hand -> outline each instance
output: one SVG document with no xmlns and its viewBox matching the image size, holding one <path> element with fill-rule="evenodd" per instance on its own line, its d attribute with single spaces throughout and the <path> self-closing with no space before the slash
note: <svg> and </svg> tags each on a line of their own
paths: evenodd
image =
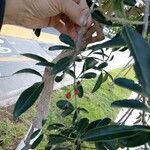
<svg viewBox="0 0 150 150">
<path fill-rule="evenodd" d="M 6 0 L 6 5 L 5 9 L 4 22 L 5 23 L 23 26 L 29 28 L 40 28 L 50 26 L 55 28 L 59 31 L 68 34 L 73 38 L 76 38 L 76 33 L 78 29 L 81 25 L 82 24 L 81 20 L 83 19 L 83 15 L 85 15 L 89 10 L 89 8 L 86 3 L 86 0 Z M 90 27 L 91 23 L 91 16 L 89 16 L 85 24 L 84 25 L 85 31 Z"/>
</svg>

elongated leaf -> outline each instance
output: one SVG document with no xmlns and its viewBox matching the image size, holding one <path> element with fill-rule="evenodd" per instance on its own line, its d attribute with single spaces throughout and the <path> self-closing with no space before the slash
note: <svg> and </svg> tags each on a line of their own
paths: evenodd
<svg viewBox="0 0 150 150">
<path fill-rule="evenodd" d="M 34 132 L 33 133 L 30 138 L 30 139 L 34 139 L 40 132 L 42 130 L 39 129 Z"/>
<path fill-rule="evenodd" d="M 123 46 L 126 46 L 126 44 L 124 40 L 121 36 L 122 35 L 118 34 L 117 35 L 112 38 L 112 39 L 100 44 L 97 44 L 90 47 L 88 47 L 88 49 L 94 51 L 104 48 L 119 48 Z"/>
<path fill-rule="evenodd" d="M 120 138 L 130 137 L 138 133 L 139 132 L 143 131 L 148 132 L 150 132 L 150 128 L 145 126 L 127 126 L 119 125 L 121 126 L 117 125 L 111 125 L 107 126 L 99 127 L 89 130 L 87 133 L 86 131 L 86 134 L 82 136 L 82 140 L 87 141 L 95 142 L 102 141 L 106 141 L 115 139 L 119 138 L 122 139 Z"/>
<path fill-rule="evenodd" d="M 72 50 L 72 48 L 67 46 L 61 45 L 56 45 L 58 46 L 53 46 L 49 47 L 50 52 L 51 51 L 60 50 Z"/>
<path fill-rule="evenodd" d="M 96 150 L 107 150 L 107 149 L 102 142 L 96 142 L 95 144 Z"/>
<path fill-rule="evenodd" d="M 103 74 L 101 73 L 97 80 L 95 85 L 92 91 L 92 93 L 96 92 L 100 87 L 103 82 Z"/>
<path fill-rule="evenodd" d="M 55 64 L 47 61 L 48 62 L 41 61 L 43 62 L 40 62 L 36 63 L 36 65 L 48 67 L 54 67 Z"/>
<path fill-rule="evenodd" d="M 92 14 L 93 19 L 100 23 L 102 23 L 106 25 L 112 25 L 112 22 L 111 21 L 106 19 L 103 14 L 99 11 L 95 10 Z"/>
<path fill-rule="evenodd" d="M 51 134 L 49 137 L 49 143 L 50 145 L 54 145 L 66 142 L 68 138 L 61 135 L 59 135 Z"/>
<path fill-rule="evenodd" d="M 109 124 L 111 121 L 111 119 L 109 118 L 104 118 L 103 120 L 99 121 L 97 125 L 95 126 L 98 127 L 105 126 Z"/>
<path fill-rule="evenodd" d="M 67 35 L 65 34 L 61 34 L 59 37 L 60 41 L 71 46 L 71 47 L 75 48 L 75 44 L 73 40 Z"/>
<path fill-rule="evenodd" d="M 71 114 L 74 110 L 74 108 L 70 108 L 72 107 L 68 108 L 61 113 L 61 116 L 64 117 L 65 117 Z"/>
<path fill-rule="evenodd" d="M 65 117 L 72 113 L 74 111 L 74 107 L 69 101 L 65 100 L 59 100 L 56 104 L 58 108 L 62 109 L 63 110 L 64 110 L 61 114 L 62 117 Z"/>
<path fill-rule="evenodd" d="M 75 72 L 71 70 L 68 70 L 65 72 L 74 78 L 76 78 Z"/>
<path fill-rule="evenodd" d="M 84 90 L 82 85 L 78 80 L 77 84 L 77 88 L 79 91 L 78 97 L 81 98 L 82 98 L 84 94 Z"/>
<path fill-rule="evenodd" d="M 136 2 L 136 0 L 124 0 L 124 3 L 130 6 L 135 6 Z"/>
<path fill-rule="evenodd" d="M 82 78 L 88 79 L 95 78 L 97 76 L 96 73 L 92 72 L 87 72 L 89 73 L 85 73 L 85 74 L 80 77 Z"/>
<path fill-rule="evenodd" d="M 80 119 L 80 120 L 76 125 L 76 129 L 78 133 L 83 134 L 84 134 L 84 133 L 86 130 L 89 124 L 89 120 L 87 118 L 84 118 Z"/>
<path fill-rule="evenodd" d="M 135 71 L 140 83 L 141 84 L 146 95 L 150 96 L 150 66 L 149 68 L 150 60 L 150 46 L 144 39 L 141 35 L 132 28 L 127 26 L 125 26 L 122 32 L 123 37 L 127 44 L 130 50 L 132 55 L 133 55 L 135 62 Z"/>
<path fill-rule="evenodd" d="M 142 87 L 134 82 L 134 81 L 129 79 L 123 78 L 118 78 L 114 80 L 114 82 L 115 84 L 124 88 L 126 88 L 130 90 L 138 93 L 142 93 Z"/>
<path fill-rule="evenodd" d="M 104 84 L 105 80 L 106 82 L 109 76 L 107 72 L 105 72 L 105 75 L 103 77 L 103 81 L 102 81 Z"/>
<path fill-rule="evenodd" d="M 27 69 L 23 69 L 16 72 L 14 74 L 27 73 L 29 73 L 37 75 L 41 77 L 43 76 L 39 73 L 39 72 L 35 70 L 30 68 L 25 68 Z"/>
<path fill-rule="evenodd" d="M 114 140 L 110 141 L 107 141 L 102 143 L 106 146 L 104 147 L 107 147 L 108 150 L 118 150 L 119 148 L 119 146 L 118 141 L 116 145 L 116 141 Z"/>
<path fill-rule="evenodd" d="M 73 116 L 72 120 L 73 124 L 76 122 L 79 112 L 79 109 L 76 109 Z"/>
<path fill-rule="evenodd" d="M 66 57 L 65 57 L 59 60 L 53 67 L 52 74 L 56 74 L 62 71 L 63 71 L 69 67 L 73 59 L 73 56 L 68 56 Z"/>
<path fill-rule="evenodd" d="M 120 140 L 120 142 L 123 146 L 130 147 L 136 147 L 142 145 L 143 145 L 148 142 L 150 141 L 150 133 L 148 132 L 141 132 L 136 134 L 132 137 Z"/>
<path fill-rule="evenodd" d="M 63 110 L 69 108 L 74 108 L 74 107 L 69 101 L 65 100 L 59 100 L 56 104 L 57 107 Z"/>
<path fill-rule="evenodd" d="M 44 135 L 43 134 L 39 136 L 34 142 L 31 146 L 32 149 L 34 149 L 39 145 L 42 140 Z"/>
<path fill-rule="evenodd" d="M 105 57 L 109 58 L 107 57 L 110 57 L 103 52 L 95 52 L 92 54 L 102 55 L 104 59 L 104 57 Z"/>
<path fill-rule="evenodd" d="M 62 81 L 63 79 L 63 75 L 59 76 L 56 76 L 55 78 L 55 82 L 57 82 L 57 83 Z"/>
<path fill-rule="evenodd" d="M 102 63 L 96 67 L 95 68 L 96 70 L 100 70 L 99 71 L 108 66 L 108 63 L 106 62 L 104 62 Z"/>
<path fill-rule="evenodd" d="M 62 129 L 61 134 L 66 137 L 76 138 L 76 133 L 72 133 L 74 132 L 74 129 L 72 128 L 68 128 L 63 130 Z"/>
<path fill-rule="evenodd" d="M 39 37 L 41 33 L 41 29 L 33 29 L 34 34 L 38 37 Z"/>
<path fill-rule="evenodd" d="M 64 125 L 59 123 L 54 123 L 56 124 L 51 124 L 47 127 L 47 131 L 48 129 L 49 131 L 59 129 L 64 127 Z"/>
<path fill-rule="evenodd" d="M 22 55 L 29 58 L 39 61 L 43 62 L 47 62 L 48 61 L 44 58 L 40 56 L 34 54 L 26 53 L 24 54 L 20 54 Z"/>
<path fill-rule="evenodd" d="M 44 83 L 42 82 L 38 82 L 34 84 L 23 92 L 20 96 L 17 102 L 16 103 L 13 114 L 13 117 L 16 119 L 17 118 L 23 113 L 31 107 L 37 99 L 42 91 L 43 87 L 44 87 Z"/>
<path fill-rule="evenodd" d="M 124 100 L 119 100 L 112 103 L 111 106 L 116 107 L 122 107 L 135 109 L 142 110 L 150 112 L 150 108 L 149 108 L 144 104 L 138 100 L 130 99 L 122 99 Z"/>
<path fill-rule="evenodd" d="M 114 10 L 117 17 L 125 17 L 124 7 L 123 2 L 123 0 L 112 0 L 112 5 Z"/>
<path fill-rule="evenodd" d="M 78 111 L 81 111 L 85 113 L 89 113 L 89 111 L 87 109 L 83 108 L 79 108 L 81 107 L 77 108 L 80 110 Z"/>
<path fill-rule="evenodd" d="M 83 72 L 89 69 L 94 68 L 94 66 L 99 62 L 92 57 L 88 57 L 88 59 L 87 57 L 83 66 Z"/>
</svg>

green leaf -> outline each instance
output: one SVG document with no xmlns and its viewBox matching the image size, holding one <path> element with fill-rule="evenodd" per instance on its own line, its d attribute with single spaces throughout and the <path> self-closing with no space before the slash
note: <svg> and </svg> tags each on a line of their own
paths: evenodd
<svg viewBox="0 0 150 150">
<path fill-rule="evenodd" d="M 73 40 L 67 35 L 65 34 L 61 34 L 59 37 L 60 41 L 66 44 L 71 46 L 71 47 L 75 48 L 75 44 Z"/>
<path fill-rule="evenodd" d="M 41 33 L 41 29 L 33 29 L 34 34 L 38 37 L 39 37 Z"/>
<path fill-rule="evenodd" d="M 83 66 L 83 72 L 87 70 L 95 67 L 95 65 L 99 62 L 92 57 L 90 57 L 86 58 L 86 59 Z"/>
<path fill-rule="evenodd" d="M 108 64 L 107 62 L 105 62 L 101 63 L 98 67 L 95 67 L 96 70 L 101 70 L 109 65 Z"/>
<path fill-rule="evenodd" d="M 64 110 L 61 115 L 63 117 L 65 117 L 70 114 L 74 111 L 74 107 L 69 101 L 65 100 L 59 100 L 56 104 L 58 108 L 62 109 L 63 110 Z"/>
<path fill-rule="evenodd" d="M 52 134 L 48 136 L 50 137 L 48 138 L 49 142 L 50 145 L 54 145 L 66 142 L 68 139 L 67 137 L 60 135 L 59 135 Z"/>
<path fill-rule="evenodd" d="M 44 62 L 48 62 L 46 59 L 40 56 L 34 54 L 26 53 L 24 54 L 20 54 L 22 55 L 29 58 L 39 61 Z"/>
<path fill-rule="evenodd" d="M 104 15 L 99 11 L 95 10 L 92 14 L 93 19 L 100 23 L 102 23 L 106 25 L 112 25 L 112 22 L 111 21 L 106 19 Z"/>
<path fill-rule="evenodd" d="M 41 77 L 43 76 L 39 73 L 39 72 L 35 70 L 30 68 L 25 68 L 27 69 L 23 69 L 16 72 L 14 74 L 27 73 L 29 73 L 37 75 Z"/>
<path fill-rule="evenodd" d="M 102 72 L 98 78 L 98 80 L 97 80 L 95 85 L 92 91 L 92 93 L 96 92 L 100 87 L 103 82 L 103 75 Z"/>
<path fill-rule="evenodd" d="M 63 117 L 65 117 L 71 114 L 74 110 L 74 108 L 68 108 L 62 112 L 61 115 Z"/>
<path fill-rule="evenodd" d="M 40 143 L 42 140 L 44 135 L 43 134 L 39 136 L 34 142 L 31 146 L 31 149 L 35 149 Z"/>
<path fill-rule="evenodd" d="M 50 52 L 51 51 L 60 50 L 72 50 L 72 48 L 67 46 L 61 45 L 56 45 L 58 46 L 53 46 L 49 47 Z"/>
<path fill-rule="evenodd" d="M 94 78 L 98 75 L 97 74 L 93 72 L 89 72 L 84 74 L 79 78 L 92 79 L 90 78 Z"/>
<path fill-rule="evenodd" d="M 104 126 L 108 125 L 111 121 L 111 119 L 109 118 L 104 118 L 104 119 L 99 121 L 97 125 L 96 124 L 97 127 Z"/>
<path fill-rule="evenodd" d="M 107 72 L 105 72 L 105 74 L 103 78 L 103 81 L 102 81 L 104 84 L 105 80 L 106 82 L 109 76 Z"/>
<path fill-rule="evenodd" d="M 67 108 L 74 108 L 74 107 L 69 101 L 65 100 L 59 100 L 56 104 L 56 105 L 58 108 L 63 110 Z"/>
<path fill-rule="evenodd" d="M 30 139 L 34 139 L 40 132 L 42 130 L 39 129 L 34 132 L 33 133 L 30 138 Z"/>
<path fill-rule="evenodd" d="M 132 55 L 133 55 L 135 62 L 135 71 L 139 81 L 143 88 L 145 94 L 148 96 L 150 95 L 150 66 L 149 68 L 150 60 L 150 46 L 141 35 L 132 28 L 127 26 L 125 26 L 122 32 L 123 37 L 127 44 L 130 50 Z"/>
<path fill-rule="evenodd" d="M 143 145 L 148 142 L 150 141 L 150 133 L 148 132 L 140 132 L 136 134 L 132 137 L 128 138 L 127 138 L 120 140 L 121 145 L 128 147 L 136 147 L 142 145 Z"/>
<path fill-rule="evenodd" d="M 103 143 L 108 150 L 118 150 L 119 148 L 118 140 L 117 142 L 114 140 L 111 141 L 109 141 L 103 142 Z"/>
<path fill-rule="evenodd" d="M 143 103 L 138 100 L 130 99 L 122 99 L 124 100 L 120 100 L 114 101 L 111 105 L 111 106 L 116 107 L 122 107 L 135 109 L 142 110 L 150 112 L 150 108 L 149 108 Z"/>
<path fill-rule="evenodd" d="M 107 57 L 110 57 L 103 52 L 95 52 L 92 54 L 102 55 L 104 59 L 104 57 L 105 57 L 109 58 Z"/>
<path fill-rule="evenodd" d="M 64 127 L 64 125 L 59 123 L 54 123 L 56 124 L 50 124 L 47 128 L 47 130 L 51 131 L 52 130 L 56 130 Z"/>
<path fill-rule="evenodd" d="M 84 90 L 82 85 L 78 80 L 77 84 L 77 88 L 79 91 L 78 97 L 81 98 L 82 98 L 84 94 Z"/>
<path fill-rule="evenodd" d="M 89 113 L 89 111 L 87 109 L 83 108 L 79 108 L 81 107 L 77 108 L 80 110 L 78 111 L 81 111 L 85 113 Z"/>
<path fill-rule="evenodd" d="M 130 90 L 138 93 L 142 93 L 142 87 L 134 82 L 134 81 L 129 79 L 123 78 L 118 78 L 114 80 L 114 83 L 117 85 Z"/>
<path fill-rule="evenodd" d="M 96 150 L 107 150 L 107 149 L 102 142 L 96 142 L 95 144 Z"/>
<path fill-rule="evenodd" d="M 76 78 L 75 72 L 71 70 L 68 70 L 65 72 L 74 78 Z"/>
<path fill-rule="evenodd" d="M 124 8 L 123 0 L 112 0 L 112 5 L 115 13 L 117 17 L 122 17 L 120 18 L 125 17 L 125 13 Z"/>
<path fill-rule="evenodd" d="M 43 62 L 40 62 L 36 63 L 36 65 L 48 67 L 54 67 L 55 64 L 47 61 L 48 62 L 41 61 Z"/>
<path fill-rule="evenodd" d="M 57 83 L 62 81 L 63 79 L 63 75 L 59 76 L 56 76 L 55 78 L 55 82 L 57 82 Z"/>
<path fill-rule="evenodd" d="M 16 103 L 13 114 L 13 117 L 16 119 L 17 118 L 23 113 L 31 107 L 37 99 L 42 91 L 43 87 L 44 87 L 44 83 L 42 82 L 38 82 L 34 84 L 23 92 L 20 96 L 17 102 Z"/>
<path fill-rule="evenodd" d="M 54 66 L 52 72 L 52 74 L 56 74 L 62 71 L 63 71 L 69 67 L 73 59 L 73 56 L 69 56 L 65 57 L 59 60 Z"/>
<path fill-rule="evenodd" d="M 79 113 L 79 109 L 76 109 L 73 116 L 72 121 L 74 124 L 76 121 Z"/>
<path fill-rule="evenodd" d="M 136 0 L 124 0 L 124 3 L 130 6 L 135 6 L 136 2 Z"/>
<path fill-rule="evenodd" d="M 112 39 L 100 44 L 97 44 L 90 47 L 88 47 L 88 49 L 94 51 L 104 48 L 119 48 L 123 46 L 126 46 L 126 44 L 124 40 L 121 36 L 122 35 L 118 34 L 117 35 L 112 38 Z"/>
<path fill-rule="evenodd" d="M 83 135 L 85 132 L 89 124 L 89 119 L 85 118 L 81 118 L 83 119 L 80 119 L 79 123 L 78 121 L 76 125 L 76 129 L 79 135 L 80 132 L 80 135 Z"/>
<path fill-rule="evenodd" d="M 76 133 L 75 133 L 73 128 L 68 128 L 63 130 L 62 129 L 61 134 L 66 137 L 76 138 Z"/>
<path fill-rule="evenodd" d="M 130 137 L 141 131 L 150 132 L 150 128 L 146 126 L 131 126 L 115 125 L 107 125 L 109 126 L 98 127 L 90 130 L 86 132 L 86 134 L 81 137 L 82 140 L 91 142 L 106 141 L 112 140 L 120 138 L 121 140 L 121 138 Z"/>
<path fill-rule="evenodd" d="M 94 121 L 90 123 L 87 130 L 94 129 L 92 128 L 100 127 L 108 125 L 111 121 L 111 119 L 109 118 L 104 118 L 103 120 L 99 119 Z"/>
</svg>

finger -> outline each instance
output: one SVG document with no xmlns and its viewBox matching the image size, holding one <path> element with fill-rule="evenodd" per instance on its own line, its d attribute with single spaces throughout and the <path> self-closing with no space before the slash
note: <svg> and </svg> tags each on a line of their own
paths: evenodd
<svg viewBox="0 0 150 150">
<path fill-rule="evenodd" d="M 60 7 L 62 12 L 68 16 L 73 22 L 80 26 L 81 26 L 81 23 L 83 15 L 84 14 L 86 13 L 84 11 L 86 10 L 87 13 L 88 7 L 87 5 L 86 2 L 81 2 L 82 1 L 86 1 L 84 0 L 80 0 L 80 2 L 78 5 L 76 2 L 75 2 L 71 0 L 67 1 L 65 0 L 61 0 L 60 3 L 61 7 Z"/>
<path fill-rule="evenodd" d="M 55 29 L 61 33 L 68 34 L 67 29 L 65 25 L 62 21 L 60 21 L 52 27 L 56 28 Z"/>
<path fill-rule="evenodd" d="M 84 19 L 84 21 L 87 21 L 84 23 L 83 24 L 86 28 L 89 28 L 91 26 L 91 23 L 92 23 L 92 18 L 90 14 L 90 10 L 88 6 L 86 0 L 80 0 L 79 5 L 81 9 L 81 12 L 82 12 L 82 18 L 81 21 L 82 21 L 82 19 Z M 87 18 L 84 17 L 85 15 L 87 15 Z M 83 17 L 84 17 L 84 18 Z M 82 22 L 81 22 L 82 23 Z"/>
<path fill-rule="evenodd" d="M 48 26 L 51 27 L 55 26 L 56 25 L 60 22 L 61 14 L 59 14 L 53 17 L 50 17 L 49 19 Z"/>
</svg>

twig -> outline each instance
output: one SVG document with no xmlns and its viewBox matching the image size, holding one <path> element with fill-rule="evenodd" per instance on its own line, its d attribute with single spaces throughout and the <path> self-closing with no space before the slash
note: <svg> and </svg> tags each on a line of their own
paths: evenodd
<svg viewBox="0 0 150 150">
<path fill-rule="evenodd" d="M 144 19 L 143 20 L 144 22 L 142 34 L 143 38 L 145 38 L 147 34 L 148 26 L 149 10 L 150 8 L 149 9 L 150 5 L 150 1 L 149 0 L 145 0 L 145 4 L 144 15 Z"/>
<path fill-rule="evenodd" d="M 111 15 L 111 17 L 103 13 L 103 14 L 107 20 L 113 21 L 123 24 L 131 24 L 135 25 L 133 24 L 138 25 L 144 25 L 144 23 L 146 22 L 142 21 L 128 20 L 124 18 L 112 17 Z M 96 8 L 93 10 L 98 10 L 102 12 L 105 12 L 102 10 L 100 10 L 100 8 Z M 103 8 L 101 8 L 101 9 L 102 9 Z"/>
</svg>

